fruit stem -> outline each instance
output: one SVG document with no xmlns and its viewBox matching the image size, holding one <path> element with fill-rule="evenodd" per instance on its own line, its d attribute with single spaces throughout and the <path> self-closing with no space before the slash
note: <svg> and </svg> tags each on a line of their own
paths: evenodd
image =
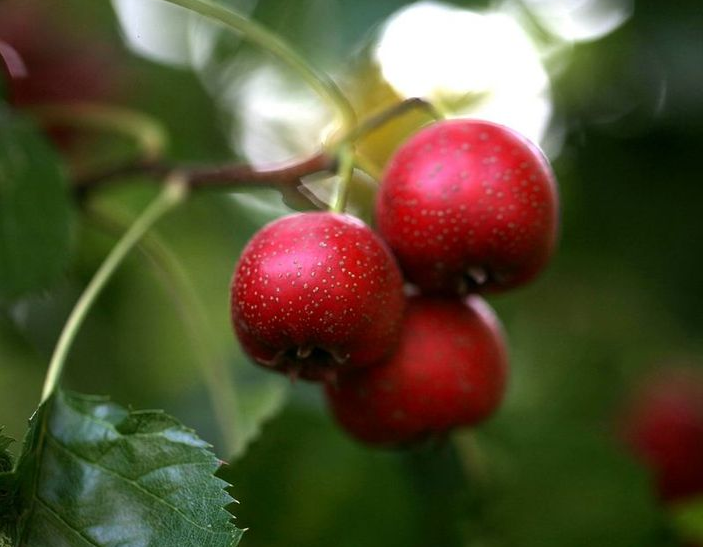
<svg viewBox="0 0 703 547">
<path fill-rule="evenodd" d="M 8 43 L 0 39 L 0 73 L 6 75 L 8 81 L 27 77 L 28 71 L 23 59 L 19 52 Z"/>
<path fill-rule="evenodd" d="M 195 360 L 201 369 L 204 383 L 209 395 L 213 412 L 220 431 L 226 453 L 230 456 L 241 451 L 242 441 L 238 433 L 240 426 L 240 406 L 235 389 L 235 382 L 230 368 L 221 354 L 214 349 L 217 345 L 212 336 L 213 330 L 210 323 L 210 319 L 188 273 L 175 253 L 158 235 L 152 232 L 147 234 L 138 245 L 140 250 L 152 265 L 155 273 L 173 300 L 177 311 L 189 337 Z M 118 215 L 92 205 L 88 211 L 97 226 L 110 233 L 122 233 L 127 222 Z"/>
<path fill-rule="evenodd" d="M 137 219 L 117 243 L 95 274 L 75 305 L 62 331 L 50 362 L 43 388 L 41 402 L 45 402 L 55 391 L 60 380 L 68 354 L 81 326 L 92 306 L 116 270 L 133 248 L 155 223 L 168 212 L 184 201 L 187 195 L 187 182 L 181 173 L 175 171 L 167 179 L 162 191 Z"/>
<path fill-rule="evenodd" d="M 355 160 L 353 147 L 349 144 L 345 144 L 338 150 L 338 158 L 339 164 L 338 175 L 339 179 L 336 190 L 336 195 L 330 210 L 334 212 L 341 213 L 345 212 L 351 185 L 351 181 L 353 173 Z"/>
<path fill-rule="evenodd" d="M 365 136 L 406 113 L 413 110 L 420 110 L 424 111 L 432 117 L 435 121 L 441 120 L 445 117 L 434 104 L 420 97 L 412 97 L 404 100 L 395 104 L 375 115 L 364 120 L 346 135 L 341 142 L 353 142 Z"/>
<path fill-rule="evenodd" d="M 378 114 L 367 119 L 347 133 L 332 150 L 336 153 L 339 166 L 338 170 L 339 182 L 337 188 L 337 193 L 330 210 L 341 214 L 346 208 L 355 164 L 364 163 L 364 159 L 356 157 L 353 146 L 354 142 L 407 112 L 416 109 L 427 110 L 434 119 L 442 119 L 441 113 L 429 102 L 421 98 L 410 98 L 393 105 Z M 367 170 L 376 180 L 380 180 L 380 173 L 370 165 L 370 162 L 366 162 Z"/>
<path fill-rule="evenodd" d="M 209 0 L 164 0 L 190 10 L 207 18 L 215 20 L 243 34 L 247 39 L 268 51 L 295 70 L 308 84 L 317 93 L 323 98 L 337 115 L 339 119 L 342 131 L 346 132 L 356 125 L 356 116 L 351 105 L 334 81 L 325 74 L 317 71 L 299 54 L 288 44 L 278 36 L 267 29 L 232 9 L 215 3 Z"/>
<path fill-rule="evenodd" d="M 91 103 L 72 103 L 68 104 L 44 105 L 30 107 L 30 112 L 44 124 L 54 126 L 67 126 L 117 132 L 133 139 L 139 148 L 142 161 L 149 162 L 157 160 L 162 154 L 166 147 L 167 137 L 165 130 L 156 120 L 142 113 L 130 109 L 103 104 Z"/>
<path fill-rule="evenodd" d="M 463 470 L 466 477 L 467 481 L 481 487 L 485 487 L 488 482 L 488 471 L 485 459 L 476 438 L 474 433 L 468 430 L 460 430 L 453 433 L 452 437 L 452 441 L 460 459 Z"/>
</svg>

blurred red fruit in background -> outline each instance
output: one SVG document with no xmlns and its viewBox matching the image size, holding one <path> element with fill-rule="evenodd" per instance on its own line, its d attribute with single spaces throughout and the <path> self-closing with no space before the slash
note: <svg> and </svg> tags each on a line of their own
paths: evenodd
<svg viewBox="0 0 703 547">
<path fill-rule="evenodd" d="M 703 372 L 693 367 L 678 367 L 658 371 L 644 381 L 632 399 L 624 417 L 624 433 L 626 441 L 633 451 L 653 472 L 659 496 L 665 501 L 675 501 L 703 494 Z"/>
<path fill-rule="evenodd" d="M 64 3 L 51 0 L 4 0 L 0 5 L 0 38 L 3 70 L 8 79 L 8 97 L 11 103 L 18 106 L 63 102 L 94 101 L 115 96 L 120 78 L 117 60 L 118 54 L 115 47 L 104 38 L 104 33 L 97 34 L 81 27 L 79 22 L 67 19 Z"/>
</svg>

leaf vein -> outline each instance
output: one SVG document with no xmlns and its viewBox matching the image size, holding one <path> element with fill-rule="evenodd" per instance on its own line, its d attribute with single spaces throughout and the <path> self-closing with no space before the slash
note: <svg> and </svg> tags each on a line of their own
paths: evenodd
<svg viewBox="0 0 703 547">
<path fill-rule="evenodd" d="M 83 540 L 86 544 L 96 547 L 102 547 L 97 543 L 96 543 L 82 533 L 78 530 L 70 523 L 65 519 L 43 499 L 37 495 L 35 500 L 41 504 L 50 514 L 68 528 L 72 532 Z"/>
<path fill-rule="evenodd" d="M 106 473 L 123 481 L 179 514 L 188 522 L 194 526 L 210 534 L 218 534 L 220 533 L 194 521 L 178 507 L 160 497 L 133 480 L 117 472 L 102 466 L 75 452 L 65 445 L 52 435 L 47 435 L 47 438 L 58 447 L 62 449 L 67 453 L 77 459 Z"/>
</svg>

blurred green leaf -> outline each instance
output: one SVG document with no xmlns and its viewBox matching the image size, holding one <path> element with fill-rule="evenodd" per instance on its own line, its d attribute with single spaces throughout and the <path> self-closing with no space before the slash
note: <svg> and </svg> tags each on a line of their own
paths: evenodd
<svg viewBox="0 0 703 547">
<path fill-rule="evenodd" d="M 220 464 L 207 444 L 173 418 L 160 411 L 130 411 L 103 398 L 58 393 L 35 412 L 15 471 L 18 490 L 16 508 L 19 517 L 16 535 L 22 546 L 73 545 L 94 545 L 211 546 L 233 547 L 238 544 L 242 532 L 231 523 L 231 515 L 223 507 L 233 501 L 224 490 L 226 483 L 213 475 Z"/>
<path fill-rule="evenodd" d="M 480 441 L 489 469 L 491 484 L 484 511 L 485 521 L 505 545 L 525 547 L 574 547 L 600 545 L 612 547 L 642 547 L 650 544 L 664 526 L 646 473 L 600 431 L 561 420 L 527 415 L 521 421 L 512 416 L 509 423 L 494 422 Z"/>
<path fill-rule="evenodd" d="M 0 301 L 50 286 L 67 266 L 70 244 L 71 220 L 72 216 L 66 180 L 58 158 L 37 129 L 23 117 L 0 108 Z"/>
<path fill-rule="evenodd" d="M 672 511 L 673 522 L 675 528 L 681 536 L 688 540 L 698 542 L 703 542 L 703 496 L 682 502 L 673 506 Z"/>
<path fill-rule="evenodd" d="M 345 437 L 333 423 L 316 409 L 310 409 L 308 403 L 294 402 L 267 425 L 263 434 L 250 448 L 244 457 L 223 468 L 224 477 L 232 482 L 236 480 L 237 494 L 242 503 L 238 511 L 238 523 L 251 529 L 246 538 L 246 547 L 269 547 L 281 545 L 292 547 L 393 547 L 429 546 L 450 547 L 445 544 L 424 541 L 435 533 L 426 517 L 427 502 L 408 479 L 403 454 L 390 451 L 368 450 Z M 295 392 L 318 396 L 316 386 L 299 384 Z"/>
<path fill-rule="evenodd" d="M 236 459 L 244 455 L 250 444 L 258 438 L 262 431 L 263 426 L 271 419 L 276 416 L 283 407 L 288 397 L 289 389 L 289 383 L 287 378 L 270 377 L 272 378 L 261 378 L 254 382 L 245 382 L 241 380 L 231 388 L 237 390 L 238 413 L 237 447 L 231 458 Z"/>
<path fill-rule="evenodd" d="M 281 36 L 291 44 L 313 64 L 333 66 L 341 56 L 341 31 L 343 27 L 339 0 L 300 0 L 294 3 L 282 2 L 278 0 L 259 0 L 253 14 L 253 18 L 266 27 Z M 319 25 L 321 21 L 325 21 L 324 26 Z"/>
<path fill-rule="evenodd" d="M 13 308 L 14 316 L 8 318 L 0 313 L 0 395 L 0 418 L 5 429 L 3 433 L 14 439 L 21 439 L 27 430 L 27 418 L 34 412 L 46 370 L 47 359 L 31 345 L 18 328 L 17 324 L 20 318 L 21 312 L 20 308 L 30 299 L 25 299 Z M 53 348 L 54 337 L 52 332 L 51 344 Z M 61 318 L 66 318 L 62 313 Z"/>
</svg>

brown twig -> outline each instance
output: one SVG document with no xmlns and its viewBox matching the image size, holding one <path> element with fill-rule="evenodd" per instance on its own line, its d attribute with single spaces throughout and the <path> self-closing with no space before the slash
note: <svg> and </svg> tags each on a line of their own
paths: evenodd
<svg viewBox="0 0 703 547">
<path fill-rule="evenodd" d="M 233 184 L 239 186 L 244 185 L 255 185 L 260 183 L 278 186 L 298 185 L 303 177 L 321 172 L 333 172 L 336 167 L 336 160 L 325 153 L 321 152 L 311 157 L 301 161 L 263 170 L 255 168 L 247 164 L 239 164 L 219 166 L 213 166 L 185 169 L 192 189 L 210 187 L 229 187 Z"/>
<path fill-rule="evenodd" d="M 266 169 L 258 169 L 248 164 L 239 163 L 210 166 L 180 166 L 163 162 L 147 162 L 141 161 L 118 166 L 77 178 L 73 182 L 74 191 L 82 198 L 98 188 L 124 177 L 142 175 L 159 182 L 170 172 L 177 171 L 185 177 L 191 190 L 210 189 L 232 189 L 256 186 L 269 186 L 279 188 L 288 201 L 300 206 L 305 203 L 316 208 L 320 205 L 309 198 L 309 195 L 302 191 L 302 179 L 307 176 L 323 172 L 334 172 L 336 168 L 336 159 L 324 152 L 319 152 L 303 160 Z"/>
<path fill-rule="evenodd" d="M 333 151 L 321 151 L 303 160 L 265 169 L 258 169 L 248 164 L 241 163 L 218 165 L 197 166 L 179 165 L 163 161 L 142 160 L 120 165 L 83 175 L 78 175 L 74 178 L 73 187 L 79 198 L 83 198 L 96 189 L 126 177 L 141 175 L 158 182 L 171 172 L 178 171 L 186 180 L 191 190 L 202 189 L 234 189 L 247 187 L 266 186 L 276 188 L 281 192 L 285 202 L 296 208 L 311 206 L 315 208 L 325 207 L 303 186 L 302 178 L 319 173 L 334 173 L 338 168 L 337 153 Z M 343 143 L 352 143 L 412 109 L 424 110 L 437 120 L 441 116 L 430 102 L 420 98 L 411 98 L 400 102 L 363 121 L 343 139 Z"/>
</svg>

